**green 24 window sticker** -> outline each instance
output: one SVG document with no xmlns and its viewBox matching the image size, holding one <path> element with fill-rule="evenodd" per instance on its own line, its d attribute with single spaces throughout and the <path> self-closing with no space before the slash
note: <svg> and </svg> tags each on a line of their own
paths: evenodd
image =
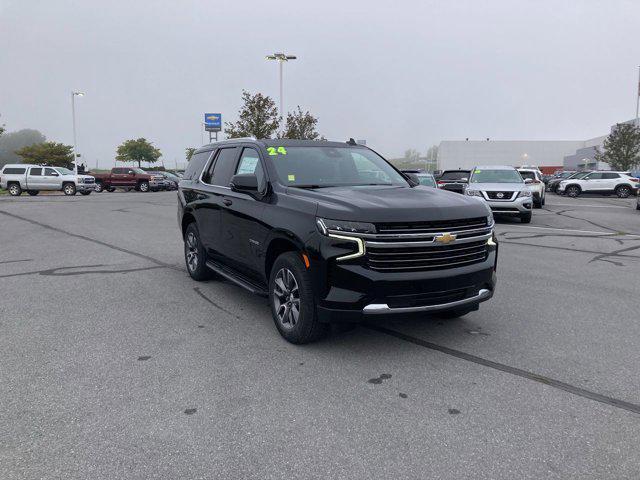
<svg viewBox="0 0 640 480">
<path fill-rule="evenodd" d="M 281 146 L 277 147 L 267 147 L 268 154 L 271 156 L 284 155 L 288 154 L 285 148 Z"/>
</svg>

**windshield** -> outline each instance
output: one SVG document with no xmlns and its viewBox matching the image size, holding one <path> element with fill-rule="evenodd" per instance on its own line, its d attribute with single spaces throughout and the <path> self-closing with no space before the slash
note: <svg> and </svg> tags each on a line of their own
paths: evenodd
<svg viewBox="0 0 640 480">
<path fill-rule="evenodd" d="M 66 168 L 60 167 L 56 167 L 56 170 L 63 175 L 73 175 L 74 173 L 74 172 Z"/>
<path fill-rule="evenodd" d="M 436 185 L 434 178 L 432 175 L 418 173 L 418 174 L 415 175 L 419 178 L 420 185 L 435 187 Z"/>
<path fill-rule="evenodd" d="M 464 178 L 468 178 L 471 172 L 467 171 L 446 171 L 442 173 L 442 174 L 439 178 L 439 180 L 460 180 Z"/>
<path fill-rule="evenodd" d="M 566 178 L 572 176 L 576 174 L 576 172 L 563 172 L 558 176 L 561 178 Z"/>
<path fill-rule="evenodd" d="M 514 169 L 490 169 L 486 170 L 480 169 L 473 170 L 473 173 L 469 183 L 523 183 L 523 180 L 519 172 Z"/>
<path fill-rule="evenodd" d="M 367 185 L 398 185 L 407 186 L 407 180 L 381 157 L 369 149 L 349 147 L 309 146 L 311 147 L 267 147 L 268 152 L 282 184 L 289 186 L 308 187 L 348 186 Z"/>
<path fill-rule="evenodd" d="M 137 174 L 146 174 L 148 173 L 140 168 L 133 168 L 133 171 Z"/>
</svg>

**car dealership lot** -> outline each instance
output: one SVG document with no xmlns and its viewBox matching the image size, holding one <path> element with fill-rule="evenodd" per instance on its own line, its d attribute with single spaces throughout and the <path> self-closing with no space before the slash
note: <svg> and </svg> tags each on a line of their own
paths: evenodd
<svg viewBox="0 0 640 480">
<path fill-rule="evenodd" d="M 276 333 L 266 301 L 222 280 L 196 284 L 185 272 L 174 192 L 147 194 L 118 192 L 71 198 L 57 195 L 0 199 L 0 478 L 458 478 L 637 478 L 640 474 L 640 372 L 638 305 L 640 298 L 640 215 L 633 199 L 590 197 L 571 199 L 550 194 L 544 209 L 535 211 L 530 226 L 506 218 L 497 225 L 500 250 L 497 293 L 480 310 L 454 321 L 423 317 L 385 319 L 304 347 L 288 344 Z"/>
</svg>

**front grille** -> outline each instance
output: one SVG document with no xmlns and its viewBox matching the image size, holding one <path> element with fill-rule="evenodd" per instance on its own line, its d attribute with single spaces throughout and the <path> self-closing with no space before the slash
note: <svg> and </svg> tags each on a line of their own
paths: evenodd
<svg viewBox="0 0 640 480">
<path fill-rule="evenodd" d="M 467 219 L 439 221 L 404 223 L 386 223 L 376 224 L 376 231 L 380 234 L 399 234 L 432 233 L 447 232 L 451 233 L 456 231 L 487 227 L 487 216 Z"/>
<path fill-rule="evenodd" d="M 369 268 L 378 271 L 420 271 L 438 269 L 455 268 L 485 261 L 487 257 L 487 249 L 486 240 L 440 246 L 424 246 L 394 247 L 367 246 L 367 259 Z"/>
<path fill-rule="evenodd" d="M 512 191 L 487 191 L 485 192 L 488 198 L 492 200 L 511 200 L 513 196 L 514 192 Z"/>
<path fill-rule="evenodd" d="M 84 181 L 85 184 L 90 184 L 94 183 L 95 180 L 92 178 L 85 178 Z"/>
</svg>

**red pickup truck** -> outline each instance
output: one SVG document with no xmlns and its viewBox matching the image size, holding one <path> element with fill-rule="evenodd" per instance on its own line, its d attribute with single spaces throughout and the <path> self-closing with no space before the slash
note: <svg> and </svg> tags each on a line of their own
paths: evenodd
<svg viewBox="0 0 640 480">
<path fill-rule="evenodd" d="M 143 192 L 153 191 L 161 189 L 164 184 L 164 177 L 159 175 L 149 174 L 140 168 L 124 167 L 117 167 L 112 169 L 110 173 L 90 173 L 95 179 L 95 191 L 100 192 L 105 191 L 112 192 L 117 188 L 133 189 Z"/>
</svg>

